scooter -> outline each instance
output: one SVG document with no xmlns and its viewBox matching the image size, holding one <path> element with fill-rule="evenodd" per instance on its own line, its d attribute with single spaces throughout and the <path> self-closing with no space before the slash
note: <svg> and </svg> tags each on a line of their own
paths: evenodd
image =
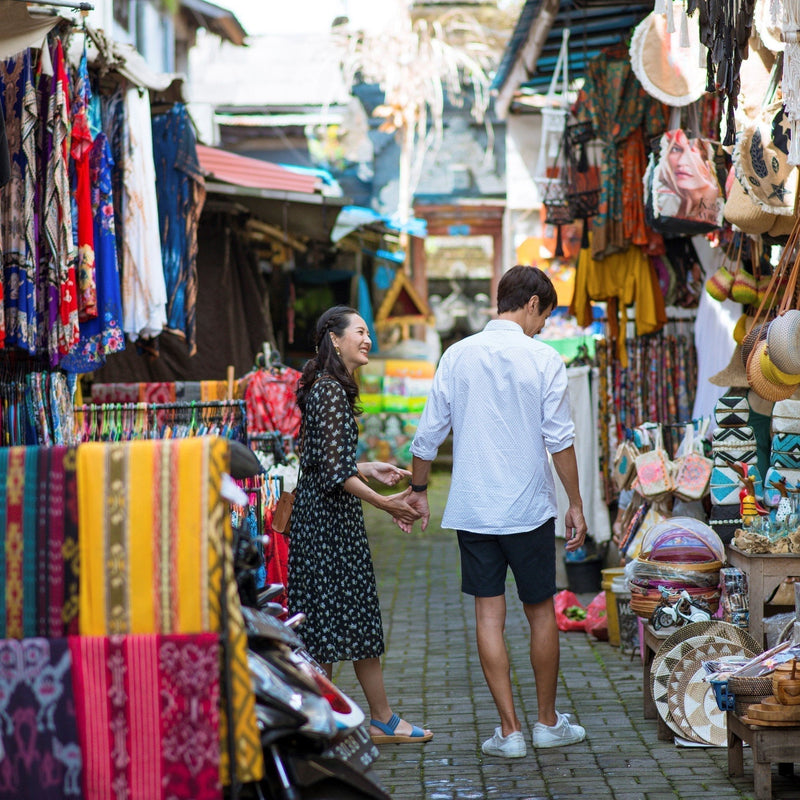
<svg viewBox="0 0 800 800">
<path fill-rule="evenodd" d="M 264 756 L 265 776 L 259 783 L 242 786 L 238 797 L 247 800 L 392 800 L 369 769 L 380 754 L 370 738 L 363 711 L 331 682 L 322 668 L 306 651 L 301 639 L 294 630 L 305 618 L 299 614 L 284 621 L 285 609 L 271 600 L 282 592 L 283 586 L 271 585 L 260 591 L 256 590 L 254 570 L 259 566 L 258 549 L 244 530 L 234 530 L 234 567 L 248 640 L 248 659 L 256 700 L 256 715 Z M 250 450 L 240 445 L 247 453 L 238 452 L 232 460 L 231 474 L 238 479 L 258 474 L 262 467 Z M 232 443 L 232 453 L 238 443 Z"/>
<path fill-rule="evenodd" d="M 662 597 L 651 616 L 651 623 L 656 630 L 674 626 L 679 626 L 693 622 L 710 620 L 712 615 L 710 609 L 704 601 L 692 598 L 684 588 L 674 605 L 671 601 L 673 595 L 664 586 L 658 586 Z"/>
</svg>

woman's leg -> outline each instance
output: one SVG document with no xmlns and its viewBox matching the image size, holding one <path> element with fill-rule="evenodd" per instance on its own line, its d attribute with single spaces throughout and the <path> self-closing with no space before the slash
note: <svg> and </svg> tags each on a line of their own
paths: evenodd
<svg viewBox="0 0 800 800">
<path fill-rule="evenodd" d="M 355 673 L 365 695 L 369 708 L 370 718 L 386 724 L 393 714 L 387 698 L 382 671 L 381 663 L 378 657 L 353 661 Z M 400 720 L 395 733 L 402 735 L 410 735 L 413 726 L 404 720 Z M 370 732 L 376 734 L 383 732 L 371 725 Z"/>
</svg>

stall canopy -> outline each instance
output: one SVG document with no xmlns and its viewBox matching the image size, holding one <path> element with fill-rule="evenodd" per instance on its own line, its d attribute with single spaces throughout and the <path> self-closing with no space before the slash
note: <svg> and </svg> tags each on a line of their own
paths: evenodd
<svg viewBox="0 0 800 800">
<path fill-rule="evenodd" d="M 511 111 L 521 111 L 526 104 L 525 98 L 546 92 L 553 74 L 562 40 L 562 31 L 569 28 L 569 74 L 578 78 L 584 74 L 586 63 L 604 48 L 627 42 L 634 27 L 652 11 L 652 2 L 641 3 L 637 0 L 526 0 L 491 86 L 495 99 L 495 111 L 502 119 Z"/>
<path fill-rule="evenodd" d="M 345 199 L 324 194 L 324 183 L 319 175 L 286 168 L 280 165 L 198 144 L 197 151 L 201 167 L 206 175 L 206 189 L 209 195 L 237 203 L 247 208 L 253 216 L 296 237 L 306 237 L 327 242 Z"/>
</svg>

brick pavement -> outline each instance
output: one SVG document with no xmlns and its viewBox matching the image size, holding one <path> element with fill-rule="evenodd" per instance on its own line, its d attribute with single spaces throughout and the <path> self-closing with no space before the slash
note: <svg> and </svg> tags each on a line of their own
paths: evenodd
<svg viewBox="0 0 800 800">
<path fill-rule="evenodd" d="M 480 745 L 499 722 L 483 679 L 474 642 L 473 601 L 460 593 L 457 543 L 452 532 L 439 530 L 434 519 L 426 534 L 403 535 L 380 513 L 368 506 L 365 511 L 378 580 L 387 645 L 384 667 L 390 702 L 402 717 L 436 732 L 433 741 L 423 745 L 383 745 L 375 770 L 394 800 L 526 800 L 582 798 L 624 800 L 664 800 L 704 798 L 727 800 L 752 797 L 752 760 L 746 747 L 744 777 L 728 778 L 725 748 L 683 748 L 656 739 L 656 721 L 642 719 L 641 661 L 603 642 L 595 642 L 582 633 L 562 633 L 558 710 L 571 712 L 587 730 L 587 741 L 570 747 L 538 751 L 531 747 L 530 733 L 536 720 L 535 686 L 528 658 L 527 623 L 515 592 L 509 592 L 507 638 L 511 653 L 515 700 L 529 746 L 525 759 L 507 760 L 482 755 Z M 773 796 L 782 800 L 800 800 L 800 778 L 779 777 L 773 767 Z M 333 679 L 360 703 L 365 702 L 349 664 L 337 665 Z"/>
</svg>

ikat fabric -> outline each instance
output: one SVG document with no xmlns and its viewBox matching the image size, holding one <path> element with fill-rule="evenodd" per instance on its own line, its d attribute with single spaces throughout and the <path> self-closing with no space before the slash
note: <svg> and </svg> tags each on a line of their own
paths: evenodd
<svg viewBox="0 0 800 800">
<path fill-rule="evenodd" d="M 278 432 L 284 435 L 297 437 L 300 429 L 301 417 L 296 400 L 296 391 L 301 372 L 288 367 L 275 371 L 263 369 L 255 371 L 247 380 L 245 395 L 248 432 Z"/>
<path fill-rule="evenodd" d="M 197 437 L 188 439 L 137 441 L 116 444 L 88 443 L 78 447 L 78 494 L 81 577 L 80 592 L 80 634 L 90 636 L 223 632 L 222 619 L 227 616 L 231 679 L 236 768 L 239 781 L 259 780 L 263 765 L 246 654 L 246 640 L 232 566 L 230 514 L 220 493 L 221 473 L 229 469 L 229 447 L 225 440 L 214 437 Z M 229 764 L 225 748 L 228 720 L 223 713 L 220 722 L 220 740 L 223 744 L 220 769 L 223 783 L 227 782 Z"/>
<path fill-rule="evenodd" d="M 75 447 L 0 447 L 0 586 L 0 636 L 12 638 L 35 637 L 61 637 L 77 632 L 79 580 L 77 505 Z"/>
<path fill-rule="evenodd" d="M 18 800 L 22 798 L 41 800 L 84 800 L 81 786 L 82 760 L 75 710 L 76 705 L 71 676 L 71 657 L 66 638 L 31 638 L 20 641 L 13 639 L 0 639 L 0 800 Z"/>
<path fill-rule="evenodd" d="M 219 702 L 219 635 L 205 634 L 92 637 L 70 637 L 69 644 L 81 751 L 83 756 L 82 800 L 172 800 L 178 798 L 213 800 L 222 796 L 220 777 Z"/>
</svg>

